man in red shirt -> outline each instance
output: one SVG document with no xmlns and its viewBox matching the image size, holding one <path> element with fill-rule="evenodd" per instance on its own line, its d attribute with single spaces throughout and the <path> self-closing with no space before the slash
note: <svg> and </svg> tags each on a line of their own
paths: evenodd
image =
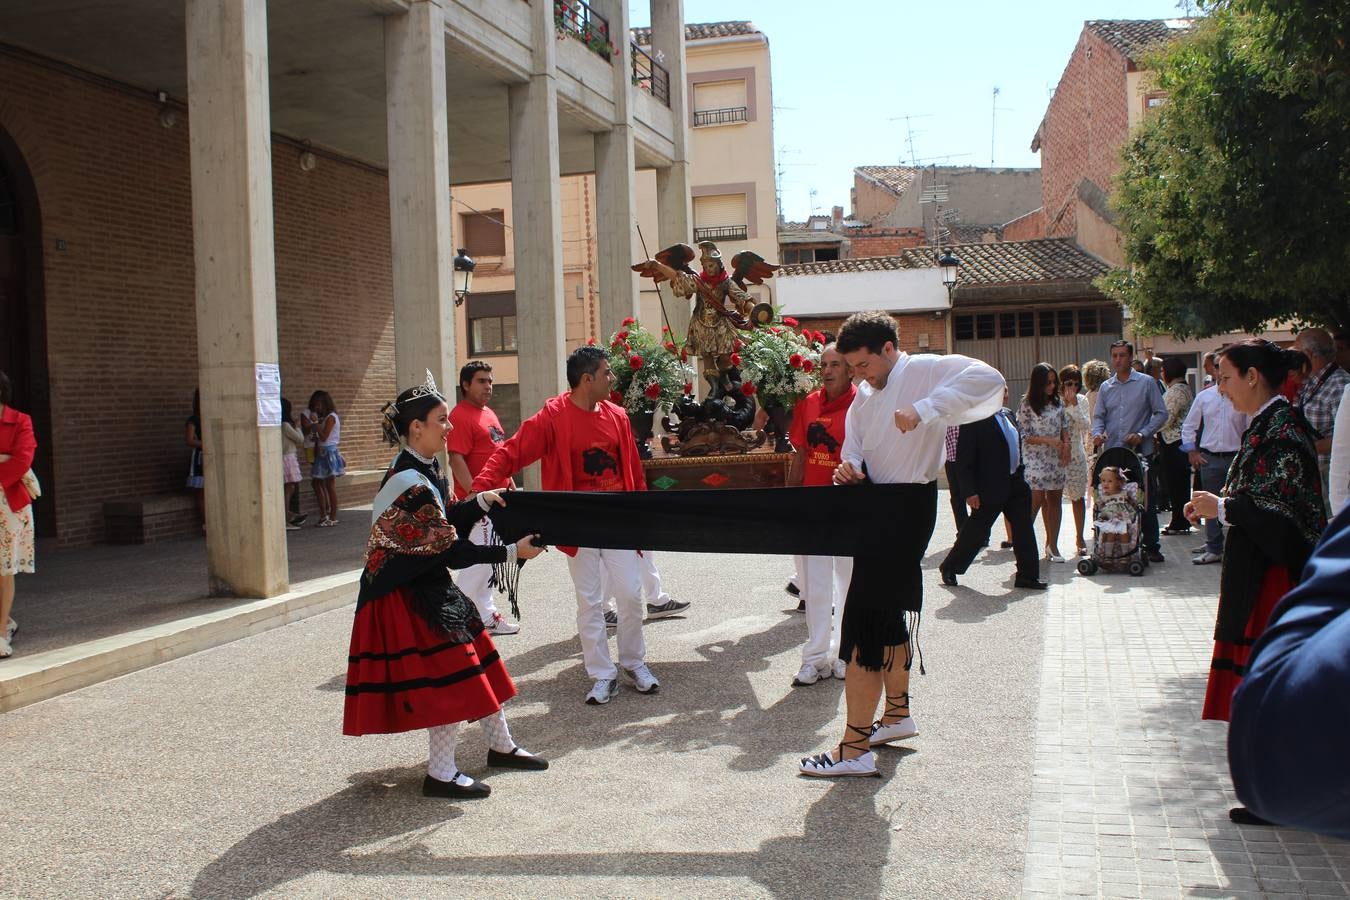
<svg viewBox="0 0 1350 900">
<path fill-rule="evenodd" d="M 806 396 L 795 405 L 789 439 L 796 450 L 787 481 L 789 487 L 827 487 L 832 485 L 834 471 L 841 461 L 840 453 L 844 440 L 846 415 L 856 393 L 844 357 L 830 344 L 822 352 L 820 363 L 822 387 Z M 852 573 L 852 559 L 848 557 L 796 556 L 796 572 L 805 608 L 808 636 L 802 652 L 802 666 L 793 681 L 794 686 L 808 685 L 828 676 L 844 679 L 846 664 L 838 658 L 840 623 Z"/>
<path fill-rule="evenodd" d="M 493 381 L 491 365 L 477 360 L 464 364 L 458 377 L 463 399 L 450 412 L 451 429 L 446 439 L 450 469 L 456 498 L 462 500 L 467 495 L 475 477 L 506 436 L 496 413 L 488 406 L 493 394 Z M 491 582 L 493 566 L 484 564 L 470 567 L 456 572 L 455 580 L 459 588 L 474 603 L 489 634 L 496 636 L 514 634 L 520 630 L 519 624 L 509 621 L 496 609 Z M 494 543 L 491 520 L 485 516 L 474 527 L 468 537 L 472 543 L 484 546 Z M 502 482 L 478 489 L 511 489 L 515 486 L 509 474 Z"/>
<path fill-rule="evenodd" d="M 570 355 L 565 366 L 570 390 L 545 402 L 544 408 L 524 422 L 513 437 L 499 445 L 473 480 L 471 491 L 485 490 L 536 461 L 540 461 L 543 490 L 582 491 L 645 491 L 646 481 L 625 409 L 607 400 L 615 381 L 603 349 L 584 345 Z M 642 694 L 657 691 L 659 683 L 646 663 L 642 624 L 643 615 L 637 551 L 559 547 L 567 556 L 578 604 L 577 622 L 587 673 L 595 682 L 585 701 L 593 705 L 607 704 L 617 690 L 618 671 L 610 656 L 603 614 L 606 588 L 617 601 L 619 662 Z"/>
</svg>

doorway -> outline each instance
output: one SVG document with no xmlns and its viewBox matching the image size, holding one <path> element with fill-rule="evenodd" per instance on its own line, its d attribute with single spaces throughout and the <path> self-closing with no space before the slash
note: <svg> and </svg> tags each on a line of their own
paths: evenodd
<svg viewBox="0 0 1350 900">
<path fill-rule="evenodd" d="M 14 388 L 13 406 L 32 417 L 38 445 L 33 467 L 42 486 L 42 496 L 35 502 L 35 526 L 38 537 L 51 537 L 56 535 L 55 501 L 56 489 L 53 465 L 51 416 L 46 338 L 42 254 L 43 244 L 37 195 L 28 167 L 8 133 L 0 126 L 0 369 L 8 373 Z"/>
</svg>

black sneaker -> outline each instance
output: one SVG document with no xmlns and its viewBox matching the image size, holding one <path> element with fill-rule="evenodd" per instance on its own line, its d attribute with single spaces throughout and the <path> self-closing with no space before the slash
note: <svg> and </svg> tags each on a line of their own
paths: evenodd
<svg viewBox="0 0 1350 900">
<path fill-rule="evenodd" d="M 785 585 L 785 592 L 792 596 L 796 597 L 800 597 L 800 589 L 794 582 L 790 581 Z"/>
<path fill-rule="evenodd" d="M 304 525 L 310 517 L 306 514 L 300 514 L 290 519 L 290 524 L 298 527 Z"/>
<path fill-rule="evenodd" d="M 1165 561 L 1163 554 L 1158 549 L 1150 549 L 1145 550 L 1145 554 L 1149 561 L 1155 563 L 1161 563 Z"/>
<path fill-rule="evenodd" d="M 691 602 L 683 602 L 670 599 L 662 604 L 645 603 L 647 619 L 657 619 L 682 614 L 691 606 Z"/>
</svg>

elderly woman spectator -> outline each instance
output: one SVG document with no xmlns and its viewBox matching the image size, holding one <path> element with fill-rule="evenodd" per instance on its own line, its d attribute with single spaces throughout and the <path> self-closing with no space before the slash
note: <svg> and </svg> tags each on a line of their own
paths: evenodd
<svg viewBox="0 0 1350 900">
<path fill-rule="evenodd" d="M 1090 420 L 1094 412 L 1099 391 L 1102 385 L 1113 376 L 1110 366 L 1106 362 L 1095 359 L 1089 361 L 1083 365 L 1081 373 L 1088 402 L 1087 412 Z"/>
<path fill-rule="evenodd" d="M 1223 557 L 1213 659 L 1203 710 L 1204 719 L 1230 720 L 1232 695 L 1248 665 L 1252 644 L 1262 635 L 1276 603 L 1295 584 L 1325 524 L 1313 432 L 1303 416 L 1278 392 L 1291 366 L 1297 365 L 1301 354 L 1261 339 L 1249 339 L 1224 347 L 1219 356 L 1219 388 L 1237 411 L 1252 417 L 1220 495 L 1197 490 L 1184 510 L 1192 524 L 1216 516 L 1228 529 Z"/>
<path fill-rule="evenodd" d="M 1190 493 L 1191 475 L 1189 459 L 1182 449 L 1181 428 L 1195 398 L 1186 379 L 1186 364 L 1180 357 L 1168 357 L 1163 365 L 1164 377 L 1167 385 L 1163 401 L 1169 415 L 1160 432 L 1165 480 L 1172 514 L 1171 523 L 1161 532 L 1166 535 L 1187 534 L 1192 530 L 1184 515 L 1184 507 Z"/>
<path fill-rule="evenodd" d="M 30 417 L 12 408 L 12 384 L 5 372 L 0 372 L 0 660 L 12 655 L 12 639 L 18 627 L 11 615 L 17 574 L 35 572 L 35 541 L 32 509 L 33 483 L 30 471 L 36 448 L 36 442 Z"/>
<path fill-rule="evenodd" d="M 1032 520 L 1040 511 L 1046 530 L 1046 556 L 1052 562 L 1064 563 L 1057 544 L 1062 512 L 1062 495 L 1067 477 L 1067 466 L 1071 459 L 1068 424 L 1058 389 L 1058 373 L 1049 363 L 1039 363 L 1032 369 L 1028 391 L 1017 412 L 1017 425 L 1022 436 L 1025 477 L 1032 491 Z"/>
<path fill-rule="evenodd" d="M 1069 428 L 1070 458 L 1067 468 L 1064 495 L 1070 500 L 1075 527 L 1075 551 L 1081 556 L 1087 554 L 1084 535 L 1087 487 L 1090 481 L 1086 449 L 1091 427 L 1091 420 L 1087 397 L 1079 392 L 1083 379 L 1077 366 L 1069 365 L 1060 370 L 1059 377 L 1062 404 Z"/>
</svg>

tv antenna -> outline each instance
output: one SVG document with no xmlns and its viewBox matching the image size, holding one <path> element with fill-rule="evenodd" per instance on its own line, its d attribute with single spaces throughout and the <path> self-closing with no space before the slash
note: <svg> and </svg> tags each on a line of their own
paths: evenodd
<svg viewBox="0 0 1350 900">
<path fill-rule="evenodd" d="M 997 111 L 1013 111 L 1009 108 L 1001 107 L 997 106 L 997 99 L 1001 91 L 998 86 L 994 86 L 992 90 L 991 109 L 991 137 L 990 168 L 994 167 L 995 163 L 995 145 L 996 115 Z"/>
<path fill-rule="evenodd" d="M 914 137 L 918 134 L 923 134 L 923 131 L 915 131 L 911 123 L 913 119 L 930 118 L 935 114 L 909 114 L 890 118 L 889 121 L 897 121 L 904 120 L 906 129 L 906 138 L 909 151 L 910 163 L 911 166 L 917 165 L 914 143 Z"/>
</svg>

